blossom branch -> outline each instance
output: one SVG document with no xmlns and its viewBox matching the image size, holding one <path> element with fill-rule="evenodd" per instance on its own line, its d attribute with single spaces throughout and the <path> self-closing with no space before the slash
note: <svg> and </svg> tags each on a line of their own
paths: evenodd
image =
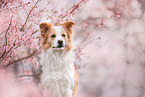
<svg viewBox="0 0 145 97">
<path fill-rule="evenodd" d="M 26 75 L 22 75 L 16 77 L 35 77 L 36 76 L 37 77 L 41 75 L 40 73 L 38 74 Z"/>
<path fill-rule="evenodd" d="M 7 50 L 4 51 L 0 58 L 0 61 L 6 57 L 7 55 L 6 54 L 10 52 L 15 46 L 16 44 L 15 45 L 16 41 L 16 39 L 13 44 L 13 46 L 11 46 L 9 50 L 5 51 Z"/>
<path fill-rule="evenodd" d="M 26 18 L 25 23 L 21 26 L 23 27 L 19 30 L 22 31 L 23 31 L 25 26 L 26 25 L 31 13 L 34 9 L 35 7 L 36 9 L 36 6 L 40 0 L 37 0 L 37 1 L 30 11 L 29 12 Z"/>
<path fill-rule="evenodd" d="M 26 5 L 30 4 L 30 2 L 26 2 L 28 3 L 24 3 L 23 5 L 22 4 L 14 7 L 9 8 L 12 9 L 13 9 Z"/>
<path fill-rule="evenodd" d="M 0 35 L 1 35 L 5 32 L 4 31 L 0 33 Z"/>
<path fill-rule="evenodd" d="M 88 33 L 87 32 L 87 36 L 78 44 L 81 44 L 77 46 L 75 50 L 82 46 L 86 41 L 90 39 L 89 37 L 90 37 L 95 29 L 100 25 L 104 25 L 104 23 L 106 20 L 107 19 L 102 19 L 102 21 L 100 23 L 96 24 L 95 25 L 93 29 Z M 101 37 L 97 38 L 100 39 L 100 38 Z"/>
<path fill-rule="evenodd" d="M 62 18 L 66 18 L 64 17 L 69 16 L 69 14 L 71 14 L 81 6 L 79 5 L 85 1 L 86 0 L 81 0 L 80 2 L 72 6 L 74 7 L 70 8 L 72 9 L 69 13 L 62 16 Z M 60 14 L 60 16 L 61 16 L 61 15 Z"/>
<path fill-rule="evenodd" d="M 5 39 L 6 45 L 7 47 L 7 34 L 10 28 L 12 21 L 12 16 L 8 27 L 5 34 Z"/>
<path fill-rule="evenodd" d="M 3 53 L 0 57 L 0 59 L 3 58 L 4 54 L 5 56 L 6 51 L 5 49 Z"/>
<path fill-rule="evenodd" d="M 31 35 L 31 36 L 35 34 L 35 33 L 39 31 L 40 30 L 38 30 L 34 31 Z"/>
<path fill-rule="evenodd" d="M 9 66 L 15 63 L 23 60 L 31 57 L 35 54 L 37 54 L 35 53 L 39 50 L 35 49 L 32 53 L 27 56 L 20 58 L 11 62 L 4 66 L 4 70 L 5 69 Z"/>
<path fill-rule="evenodd" d="M 37 13 L 32 16 L 35 16 L 39 14 L 45 10 L 50 3 L 49 1 L 44 8 Z"/>
<path fill-rule="evenodd" d="M 9 3 L 12 3 L 14 1 L 12 0 L 10 2 L 10 0 L 6 2 L 4 0 L 0 0 L 0 4 L 1 2 L 0 6 L 1 8 L 3 4 L 4 5 L 3 8 Z"/>
</svg>

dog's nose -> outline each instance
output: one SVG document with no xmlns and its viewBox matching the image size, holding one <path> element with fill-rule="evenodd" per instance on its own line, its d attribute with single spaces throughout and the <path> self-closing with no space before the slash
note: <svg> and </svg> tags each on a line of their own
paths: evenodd
<svg viewBox="0 0 145 97">
<path fill-rule="evenodd" d="M 58 40 L 58 44 L 62 44 L 64 42 L 62 40 Z"/>
</svg>

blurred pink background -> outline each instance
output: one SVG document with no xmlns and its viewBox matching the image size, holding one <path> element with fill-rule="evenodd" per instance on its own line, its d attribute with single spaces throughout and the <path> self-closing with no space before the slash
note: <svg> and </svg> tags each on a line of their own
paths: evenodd
<svg viewBox="0 0 145 97">
<path fill-rule="evenodd" d="M 145 1 L 143 0 L 87 0 L 86 3 L 81 4 L 81 5 L 76 11 L 76 12 L 70 19 L 75 22 L 73 39 L 74 41 L 74 48 L 79 44 L 81 49 L 81 54 L 79 54 L 80 61 L 76 60 L 76 65 L 80 68 L 76 71 L 78 71 L 79 77 L 79 88 L 78 97 L 145 97 Z M 50 2 L 48 8 L 53 8 L 59 13 L 61 13 L 61 9 L 68 10 L 71 6 L 80 1 L 78 0 L 42 0 L 37 7 L 41 9 L 46 3 L 46 2 Z M 20 64 L 24 64 L 23 68 L 30 70 L 28 68 L 31 63 L 31 61 L 26 64 L 23 63 L 24 61 L 17 63 Z M 40 22 L 49 21 L 46 17 L 42 17 Z M 31 2 L 36 0 L 26 0 L 23 2 Z M 22 16 L 22 12 L 18 13 L 18 17 Z M 34 26 L 35 29 L 39 29 L 38 26 Z M 36 36 L 40 33 L 37 32 Z M 1 97 L 7 97 L 6 95 Z M 20 51 L 24 49 L 23 47 Z M 19 73 L 22 74 L 22 72 Z M 18 67 L 21 68 L 23 67 Z"/>
</svg>

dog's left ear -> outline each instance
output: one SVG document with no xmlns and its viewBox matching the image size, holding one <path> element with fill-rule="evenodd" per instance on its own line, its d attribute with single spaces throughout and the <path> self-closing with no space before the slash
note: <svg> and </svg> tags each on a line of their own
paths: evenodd
<svg viewBox="0 0 145 97">
<path fill-rule="evenodd" d="M 62 25 L 65 29 L 66 30 L 70 32 L 71 34 L 72 32 L 72 28 L 75 23 L 71 21 L 65 21 L 67 22 L 62 23 Z"/>
</svg>

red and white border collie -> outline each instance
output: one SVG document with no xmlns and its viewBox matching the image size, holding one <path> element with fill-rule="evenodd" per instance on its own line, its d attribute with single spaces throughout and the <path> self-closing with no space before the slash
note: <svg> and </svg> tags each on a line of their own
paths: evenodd
<svg viewBox="0 0 145 97">
<path fill-rule="evenodd" d="M 41 58 L 40 62 L 42 66 L 42 88 L 50 93 L 49 97 L 75 97 L 77 96 L 78 80 L 78 76 L 75 70 L 74 65 L 74 58 L 75 58 L 72 48 L 71 38 L 72 32 L 72 26 L 75 24 L 71 21 L 68 21 L 63 23 L 59 26 L 53 26 L 52 24 L 46 23 L 42 23 L 40 24 L 41 36 L 41 48 L 43 49 L 42 53 L 40 57 Z"/>
</svg>

